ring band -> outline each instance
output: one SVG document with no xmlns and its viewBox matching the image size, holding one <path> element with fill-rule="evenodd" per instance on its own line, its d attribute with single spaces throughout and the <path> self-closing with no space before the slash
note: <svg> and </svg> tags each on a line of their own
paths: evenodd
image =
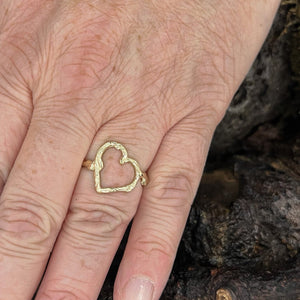
<svg viewBox="0 0 300 300">
<path fill-rule="evenodd" d="M 94 172 L 95 184 L 95 188 L 97 193 L 107 193 L 123 191 L 125 192 L 129 192 L 134 189 L 140 179 L 140 181 L 142 186 L 147 185 L 148 181 L 148 177 L 146 173 L 141 171 L 140 167 L 136 160 L 129 158 L 126 148 L 121 144 L 117 142 L 113 141 L 109 141 L 102 145 L 98 150 L 94 161 L 86 160 L 83 162 L 82 166 Z M 110 148 L 114 148 L 122 152 L 122 156 L 120 160 L 120 164 L 122 165 L 126 163 L 130 163 L 133 167 L 135 171 L 135 175 L 133 181 L 129 184 L 125 186 L 117 187 L 113 187 L 103 188 L 101 185 L 101 178 L 100 173 L 104 166 L 103 162 L 102 157 L 105 151 Z"/>
</svg>

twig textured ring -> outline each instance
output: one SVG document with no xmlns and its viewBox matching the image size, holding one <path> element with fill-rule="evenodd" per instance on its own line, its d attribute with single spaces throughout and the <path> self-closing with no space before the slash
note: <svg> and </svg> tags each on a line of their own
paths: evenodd
<svg viewBox="0 0 300 300">
<path fill-rule="evenodd" d="M 117 142 L 113 141 L 109 141 L 102 145 L 98 150 L 94 161 L 86 160 L 83 162 L 82 166 L 92 171 L 94 171 L 95 185 L 96 192 L 101 193 L 107 193 L 123 191 L 124 192 L 129 192 L 134 189 L 140 179 L 140 181 L 142 186 L 146 186 L 148 182 L 148 178 L 146 172 L 142 172 L 137 161 L 133 159 L 128 157 L 127 149 L 121 144 Z M 105 188 L 101 186 L 101 177 L 100 173 L 104 166 L 103 162 L 102 157 L 105 151 L 110 148 L 114 148 L 122 152 L 122 156 L 120 160 L 120 164 L 122 165 L 126 163 L 130 163 L 133 166 L 135 173 L 133 181 L 129 184 L 125 186 L 117 187 L 109 187 Z"/>
</svg>

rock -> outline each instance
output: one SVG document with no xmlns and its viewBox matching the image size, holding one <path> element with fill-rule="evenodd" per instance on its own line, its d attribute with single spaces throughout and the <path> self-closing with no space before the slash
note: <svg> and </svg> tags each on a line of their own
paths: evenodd
<svg viewBox="0 0 300 300">
<path fill-rule="evenodd" d="M 294 177 L 265 163 L 261 157 L 234 157 L 231 168 L 216 171 L 204 175 L 204 180 L 201 185 L 190 215 L 183 240 L 186 250 L 191 257 L 200 264 L 209 264 L 214 267 L 233 267 L 242 266 L 255 271 L 271 271 L 275 269 L 281 269 L 298 254 L 300 247 L 300 178 Z M 240 191 L 236 194 L 238 187 Z M 221 188 L 216 189 L 216 185 Z"/>
<path fill-rule="evenodd" d="M 291 5 L 282 5 L 278 13 L 268 37 L 263 46 L 246 78 L 237 92 L 224 118 L 217 128 L 211 146 L 211 154 L 218 156 L 224 153 L 233 153 L 240 149 L 241 141 L 258 125 L 269 121 L 283 114 L 286 109 L 288 109 L 291 96 L 292 87 L 294 83 L 292 77 L 292 72 L 290 59 L 292 38 L 291 39 L 292 31 L 288 26 L 290 22 L 290 15 Z"/>
<path fill-rule="evenodd" d="M 254 299 L 299 299 L 300 287 L 300 175 L 276 163 L 270 158 L 267 164 L 264 156 L 234 156 L 225 166 L 205 174 L 190 214 L 174 268 L 162 300 L 173 299 L 205 300 L 210 299 L 224 300 L 237 299 L 249 300 Z M 300 146 L 300 140 L 296 139 L 298 146 Z M 298 169 L 300 173 L 300 164 Z"/>
<path fill-rule="evenodd" d="M 279 272 L 275 275 L 271 273 L 252 273 L 240 268 L 233 268 L 229 270 L 213 269 L 209 272 L 202 268 L 195 267 L 185 272 L 178 273 L 176 276 L 171 275 L 168 286 L 160 300 L 254 300 L 299 300 L 300 290 L 299 280 L 300 274 L 299 262 L 287 272 Z M 176 286 L 176 289 L 171 287 Z"/>
</svg>

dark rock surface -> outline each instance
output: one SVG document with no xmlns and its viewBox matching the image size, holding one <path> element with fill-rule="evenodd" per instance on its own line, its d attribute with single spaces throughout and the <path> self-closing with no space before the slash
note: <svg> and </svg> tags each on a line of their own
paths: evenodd
<svg viewBox="0 0 300 300">
<path fill-rule="evenodd" d="M 283 1 L 273 28 L 264 46 L 247 77 L 237 93 L 224 119 L 217 129 L 203 178 L 189 217 L 173 270 L 161 300 L 236 300 L 266 300 L 300 300 L 300 134 L 300 97 L 299 93 L 300 81 L 300 57 L 299 53 L 300 35 L 300 6 L 296 0 Z M 111 300 L 114 279 L 126 242 L 124 238 L 113 264 L 99 299 Z"/>
<path fill-rule="evenodd" d="M 290 106 L 291 96 L 291 92 L 294 82 L 292 78 L 291 59 L 291 42 L 293 31 L 287 28 L 293 21 L 291 14 L 292 0 L 290 5 L 286 4 L 282 6 L 278 13 L 268 37 L 247 76 L 237 92 L 223 120 L 219 125 L 215 133 L 211 148 L 211 152 L 217 155 L 225 152 L 232 153 L 240 149 L 241 141 L 258 125 L 271 120 L 280 115 Z"/>
<path fill-rule="evenodd" d="M 264 157 L 234 157 L 229 167 L 205 174 L 204 179 L 192 209 L 183 240 L 186 252 L 199 264 L 208 264 L 215 267 L 245 267 L 254 271 L 270 271 L 283 268 L 297 255 L 300 248 L 300 177 L 291 177 L 290 174 L 281 169 L 277 169 L 275 163 L 266 164 Z M 232 196 L 233 190 L 240 189 L 236 198 Z M 220 190 L 220 181 L 222 182 Z"/>
<path fill-rule="evenodd" d="M 269 300 L 299 300 L 300 291 L 299 284 L 300 269 L 298 264 L 285 272 L 279 271 L 275 276 L 271 273 L 253 273 L 240 268 L 224 269 L 212 269 L 210 273 L 206 268 L 191 267 L 189 270 L 180 272 L 176 276 L 172 275 L 163 297 L 160 299 L 167 300 L 239 300 L 250 300 L 254 299 Z M 177 287 L 172 289 L 171 286 Z"/>
<path fill-rule="evenodd" d="M 216 291 L 222 288 L 230 291 L 232 299 L 269 299 L 300 299 L 295 296 L 300 296 L 300 267 L 298 257 L 300 246 L 300 179 L 299 175 L 292 177 L 290 173 L 276 167 L 276 163 L 266 164 L 264 157 L 246 157 L 236 156 L 222 168 L 206 174 L 192 208 L 178 256 L 178 260 L 168 286 L 162 299 L 215 299 Z"/>
</svg>

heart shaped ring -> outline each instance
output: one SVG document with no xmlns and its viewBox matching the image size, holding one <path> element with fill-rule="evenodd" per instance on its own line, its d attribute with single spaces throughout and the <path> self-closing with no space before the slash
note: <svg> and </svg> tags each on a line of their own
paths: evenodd
<svg viewBox="0 0 300 300">
<path fill-rule="evenodd" d="M 92 171 L 94 171 L 95 185 L 96 192 L 101 193 L 106 193 L 117 192 L 121 191 L 128 192 L 135 188 L 139 180 L 141 180 L 141 185 L 145 186 L 148 182 L 148 178 L 146 173 L 141 171 L 140 167 L 136 160 L 129 158 L 126 148 L 121 144 L 117 142 L 113 141 L 109 141 L 102 145 L 98 150 L 94 161 L 86 160 L 83 162 L 82 166 Z M 120 160 L 120 164 L 122 165 L 126 163 L 130 163 L 133 166 L 135 173 L 133 181 L 129 184 L 125 186 L 117 187 L 109 187 L 105 188 L 101 186 L 101 170 L 103 169 L 104 165 L 102 158 L 103 154 L 109 148 L 114 148 L 122 152 L 122 156 Z"/>
</svg>

